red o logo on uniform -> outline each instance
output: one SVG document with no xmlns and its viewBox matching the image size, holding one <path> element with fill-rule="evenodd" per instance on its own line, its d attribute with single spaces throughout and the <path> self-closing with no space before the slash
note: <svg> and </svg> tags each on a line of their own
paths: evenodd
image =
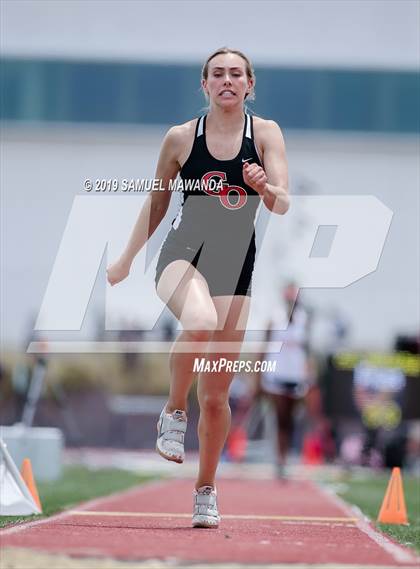
<svg viewBox="0 0 420 569">
<path fill-rule="evenodd" d="M 228 209 L 238 209 L 244 206 L 247 201 L 247 194 L 244 188 L 234 185 L 229 185 L 227 182 L 227 177 L 225 172 L 216 171 L 212 171 L 205 174 L 202 178 L 201 185 L 204 192 L 209 195 L 219 197 L 222 205 Z M 215 178 L 219 178 L 222 183 L 222 189 L 213 189 L 209 187 L 209 182 Z"/>
</svg>

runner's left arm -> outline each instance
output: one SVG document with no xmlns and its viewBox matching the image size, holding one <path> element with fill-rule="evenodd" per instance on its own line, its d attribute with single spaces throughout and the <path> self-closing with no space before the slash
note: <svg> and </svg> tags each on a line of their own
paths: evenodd
<svg viewBox="0 0 420 569">
<path fill-rule="evenodd" d="M 266 121 L 261 133 L 262 137 L 261 140 L 263 148 L 263 168 L 255 164 L 244 163 L 244 178 L 245 182 L 258 192 L 267 208 L 274 213 L 283 215 L 288 211 L 290 204 L 290 199 L 288 189 L 288 169 L 286 156 L 284 139 L 281 130 L 275 121 Z"/>
</svg>

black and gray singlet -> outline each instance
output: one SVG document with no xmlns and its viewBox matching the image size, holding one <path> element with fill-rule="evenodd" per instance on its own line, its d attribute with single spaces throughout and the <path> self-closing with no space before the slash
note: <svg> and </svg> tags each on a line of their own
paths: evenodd
<svg viewBox="0 0 420 569">
<path fill-rule="evenodd" d="M 254 142 L 252 116 L 245 114 L 244 128 L 241 147 L 237 156 L 230 160 L 220 160 L 213 157 L 208 150 L 206 142 L 206 115 L 197 120 L 193 146 L 190 154 L 179 174 L 183 186 L 181 206 L 161 249 L 157 265 L 155 281 L 156 286 L 163 271 L 172 261 L 183 259 L 191 263 L 205 278 L 208 284 L 211 296 L 234 295 L 250 295 L 252 274 L 255 260 L 255 233 L 254 222 L 256 211 L 261 201 L 260 195 L 245 183 L 242 175 L 244 162 L 261 164 Z"/>
</svg>

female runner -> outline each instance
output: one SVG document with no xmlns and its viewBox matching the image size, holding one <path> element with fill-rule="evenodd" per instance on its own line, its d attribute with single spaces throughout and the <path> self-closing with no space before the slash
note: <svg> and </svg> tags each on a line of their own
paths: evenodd
<svg viewBox="0 0 420 569">
<path fill-rule="evenodd" d="M 273 213 L 285 214 L 289 207 L 287 167 L 283 137 L 277 124 L 273 121 L 250 116 L 244 107 L 245 100 L 254 96 L 255 75 L 249 59 L 240 51 L 222 48 L 210 55 L 202 69 L 202 87 L 210 106 L 206 115 L 171 128 L 164 138 L 157 165 L 156 178 L 161 180 L 165 190 L 150 193 L 140 213 L 126 248 L 119 260 L 107 268 L 109 284 L 114 285 L 128 276 L 133 260 L 165 216 L 171 196 L 170 183 L 179 175 L 184 185 L 183 203 L 161 248 L 156 271 L 156 293 L 181 323 L 183 329 L 171 348 L 169 360 L 171 376 L 169 399 L 158 420 L 157 450 L 165 459 L 181 463 L 184 459 L 184 436 L 187 425 L 187 397 L 195 376 L 194 359 L 206 355 L 209 362 L 218 362 L 222 356 L 232 363 L 238 359 L 249 312 L 252 274 L 255 257 L 254 217 L 260 201 Z M 200 409 L 198 428 L 199 446 L 199 470 L 194 492 L 193 527 L 218 527 L 220 519 L 217 507 L 215 477 L 218 464 L 230 426 L 229 387 L 234 374 L 227 366 L 216 373 L 206 370 L 199 374 L 197 392 Z M 228 341 L 229 353 L 217 353 L 217 347 Z"/>
</svg>

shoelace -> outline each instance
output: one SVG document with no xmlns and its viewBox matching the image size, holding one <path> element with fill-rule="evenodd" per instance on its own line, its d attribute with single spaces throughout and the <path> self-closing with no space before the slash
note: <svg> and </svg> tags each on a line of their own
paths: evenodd
<svg viewBox="0 0 420 569">
<path fill-rule="evenodd" d="M 197 491 L 199 493 L 197 494 L 206 495 L 211 495 L 212 491 L 213 493 L 213 488 L 210 486 L 205 486 L 205 487 Z"/>
<path fill-rule="evenodd" d="M 194 503 L 194 515 L 203 515 L 215 517 L 218 517 L 218 512 L 216 502 L 216 496 L 214 493 L 214 489 L 210 486 L 205 486 L 196 491 Z"/>
</svg>

